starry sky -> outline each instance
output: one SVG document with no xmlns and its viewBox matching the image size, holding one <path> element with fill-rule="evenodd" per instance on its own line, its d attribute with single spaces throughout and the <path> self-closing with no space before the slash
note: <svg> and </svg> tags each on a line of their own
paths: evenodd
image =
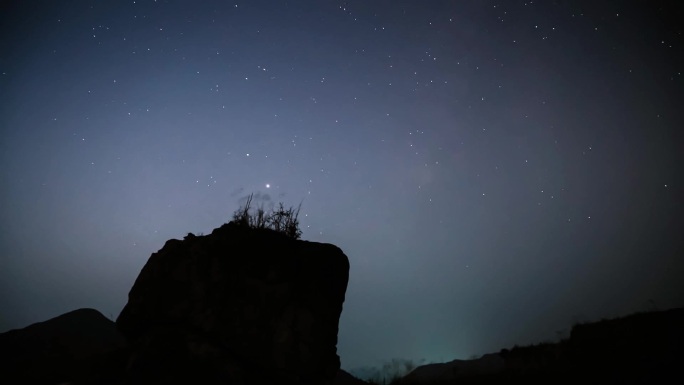
<svg viewBox="0 0 684 385">
<path fill-rule="evenodd" d="M 303 239 L 337 244 L 350 258 L 351 274 L 340 325 L 338 349 L 344 369 L 376 365 L 393 358 L 445 361 L 566 336 L 572 323 L 684 305 L 683 175 L 684 77 L 682 6 L 675 1 L 283 1 L 78 0 L 72 1 L 10 1 L 0 4 L 0 226 L 0 331 L 21 327 L 82 307 L 92 307 L 115 319 L 127 300 L 128 291 L 148 257 L 169 239 L 210 232 L 229 220 L 247 194 L 257 193 L 257 202 L 302 205 L 300 217 Z"/>
</svg>

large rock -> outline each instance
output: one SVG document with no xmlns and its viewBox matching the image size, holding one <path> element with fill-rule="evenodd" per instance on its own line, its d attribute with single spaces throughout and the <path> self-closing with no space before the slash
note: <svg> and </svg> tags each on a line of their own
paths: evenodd
<svg viewBox="0 0 684 385">
<path fill-rule="evenodd" d="M 204 383 L 234 383 L 239 384 L 277 382 L 283 384 L 323 383 L 334 379 L 341 365 L 336 350 L 338 325 L 348 281 L 349 263 L 343 252 L 334 245 L 295 240 L 270 230 L 256 230 L 229 223 L 204 236 L 189 235 L 183 240 L 169 240 L 162 249 L 152 255 L 142 270 L 129 294 L 129 300 L 115 323 L 130 342 L 133 353 L 128 365 L 127 376 L 129 383 L 181 383 L 200 380 Z"/>
</svg>

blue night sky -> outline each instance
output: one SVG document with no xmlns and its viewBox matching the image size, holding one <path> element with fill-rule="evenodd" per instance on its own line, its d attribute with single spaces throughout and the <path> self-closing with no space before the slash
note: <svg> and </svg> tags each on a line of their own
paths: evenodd
<svg viewBox="0 0 684 385">
<path fill-rule="evenodd" d="M 674 1 L 182 1 L 168 0 L 86 1 L 5 1 L 0 7 L 0 226 L 0 331 L 22 327 L 84 306 L 115 318 L 126 302 L 128 291 L 148 257 L 170 239 L 210 231 L 231 219 L 242 198 L 254 191 L 262 203 L 303 204 L 300 216 L 303 239 L 337 244 L 351 259 L 350 280 L 340 326 L 338 350 L 344 369 L 376 365 L 392 358 L 444 361 L 557 338 L 574 323 L 684 305 L 684 187 L 684 53 L 681 5 Z"/>
</svg>

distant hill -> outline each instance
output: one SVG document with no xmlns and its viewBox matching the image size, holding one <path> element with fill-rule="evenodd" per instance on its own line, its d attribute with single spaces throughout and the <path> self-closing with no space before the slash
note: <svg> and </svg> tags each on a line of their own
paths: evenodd
<svg viewBox="0 0 684 385">
<path fill-rule="evenodd" d="M 368 385 L 368 383 L 353 376 L 344 370 L 340 369 L 337 376 L 334 380 L 331 385 Z"/>
<path fill-rule="evenodd" d="M 487 375 L 493 373 L 497 373 L 503 370 L 505 366 L 505 361 L 498 353 L 487 354 L 478 359 L 468 360 L 455 360 L 445 363 L 433 363 L 417 367 L 405 377 L 405 381 L 420 382 L 430 382 L 452 380 L 456 378 L 468 376 Z"/>
<path fill-rule="evenodd" d="M 36 323 L 22 329 L 13 330 L 0 334 L 0 368 L 3 380 L 10 380 L 14 383 L 37 384 L 71 380 L 74 372 L 85 366 L 91 366 L 87 361 L 96 356 L 105 356 L 126 347 L 126 341 L 116 328 L 114 323 L 96 310 L 85 308 L 72 311 L 43 322 Z"/>
<path fill-rule="evenodd" d="M 420 366 L 396 383 L 403 384 L 500 384 L 512 382 L 530 384 L 639 384 L 684 383 L 684 308 L 635 314 L 624 317 L 576 325 L 572 329 L 570 337 L 557 343 L 544 343 L 522 347 L 517 346 L 486 355 L 474 360 L 456 360 L 445 363 L 436 363 Z"/>
</svg>

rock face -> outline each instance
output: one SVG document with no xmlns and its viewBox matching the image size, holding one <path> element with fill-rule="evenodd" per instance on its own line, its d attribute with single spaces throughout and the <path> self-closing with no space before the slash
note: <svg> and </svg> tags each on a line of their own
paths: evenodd
<svg viewBox="0 0 684 385">
<path fill-rule="evenodd" d="M 129 361 L 126 376 L 130 383 L 182 383 L 200 380 L 204 383 L 234 383 L 241 384 L 275 382 L 282 384 L 313 384 L 331 381 L 338 373 L 340 362 L 336 350 L 338 325 L 348 281 L 349 263 L 343 252 L 334 245 L 295 240 L 270 230 L 256 230 L 229 223 L 204 236 L 189 235 L 183 240 L 168 240 L 162 249 L 152 255 L 142 270 L 129 294 L 129 300 L 116 322 L 118 329 L 128 339 L 133 353 Z"/>
</svg>

